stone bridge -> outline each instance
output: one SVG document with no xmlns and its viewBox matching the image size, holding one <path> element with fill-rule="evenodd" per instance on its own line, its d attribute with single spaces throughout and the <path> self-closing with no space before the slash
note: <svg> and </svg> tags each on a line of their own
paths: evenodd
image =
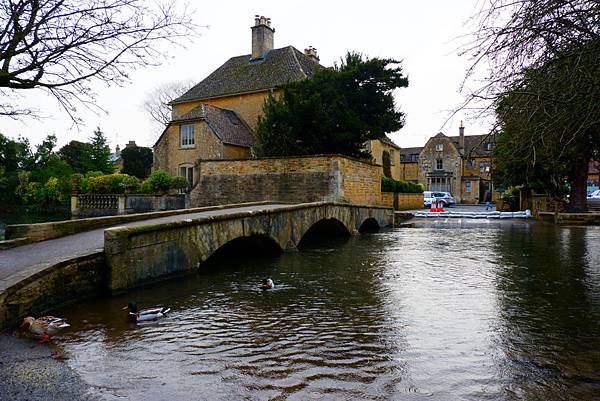
<svg viewBox="0 0 600 401">
<path fill-rule="evenodd" d="M 350 235 L 355 233 L 375 231 L 382 227 L 393 226 L 393 209 L 374 206 L 363 206 L 335 203 L 316 202 L 255 210 L 214 216 L 207 216 L 164 223 L 125 227 L 114 227 L 104 231 L 104 246 L 106 262 L 108 269 L 108 285 L 111 291 L 116 292 L 167 276 L 194 271 L 199 268 L 216 252 L 233 243 L 242 241 L 254 245 L 268 246 L 279 251 L 294 251 L 301 247 L 312 234 L 325 234 L 338 233 Z"/>
</svg>

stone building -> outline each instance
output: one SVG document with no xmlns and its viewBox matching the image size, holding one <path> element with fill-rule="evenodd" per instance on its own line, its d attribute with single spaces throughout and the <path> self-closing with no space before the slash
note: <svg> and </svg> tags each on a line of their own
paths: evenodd
<svg viewBox="0 0 600 401">
<path fill-rule="evenodd" d="M 196 162 L 203 159 L 226 159 L 250 157 L 254 138 L 252 131 L 256 128 L 258 117 L 262 112 L 263 103 L 269 94 L 278 95 L 282 92 L 281 87 L 289 82 L 310 78 L 321 66 L 315 49 L 311 47 L 302 52 L 291 46 L 274 49 L 274 31 L 269 18 L 256 16 L 255 23 L 251 28 L 252 34 L 252 46 L 250 54 L 232 57 L 207 77 L 170 103 L 172 110 L 172 119 L 154 146 L 154 169 L 163 169 L 173 175 L 184 175 L 193 183 L 196 175 L 194 171 Z"/>
<path fill-rule="evenodd" d="M 429 139 L 423 148 L 406 148 L 401 151 L 400 174 L 401 179 L 420 183 L 424 185 L 425 190 L 451 192 L 460 203 L 478 203 L 484 200 L 486 192 L 490 191 L 494 200 L 496 196 L 491 179 L 492 152 L 495 142 L 495 135 L 465 135 L 464 128 L 461 123 L 458 136 L 447 136 L 443 133 L 439 133 Z"/>
<path fill-rule="evenodd" d="M 383 165 L 383 153 L 388 152 L 390 156 L 392 178 L 399 180 L 401 179 L 400 166 L 400 158 L 401 148 L 397 145 L 389 138 L 386 136 L 377 140 L 368 141 L 366 145 L 366 149 L 371 152 L 372 160 L 377 164 Z"/>
</svg>

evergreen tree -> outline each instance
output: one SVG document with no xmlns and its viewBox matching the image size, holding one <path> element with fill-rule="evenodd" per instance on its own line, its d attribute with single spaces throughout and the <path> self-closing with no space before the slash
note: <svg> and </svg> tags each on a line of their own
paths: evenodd
<svg viewBox="0 0 600 401">
<path fill-rule="evenodd" d="M 311 79 L 289 83 L 284 88 L 281 98 L 269 97 L 265 102 L 263 115 L 258 119 L 256 152 L 263 156 L 280 156 L 314 154 L 342 154 L 350 156 L 367 158 L 371 155 L 363 148 L 366 141 L 383 137 L 385 133 L 399 130 L 404 124 L 404 114 L 396 110 L 392 90 L 408 86 L 408 79 L 404 76 L 399 62 L 391 59 L 368 59 L 357 53 L 348 53 L 340 66 L 316 72 Z"/>
<path fill-rule="evenodd" d="M 91 146 L 91 159 L 93 163 L 93 167 L 92 171 L 100 171 L 106 174 L 110 174 L 114 172 L 114 168 L 110 159 L 110 149 L 108 145 L 108 142 L 104 134 L 98 126 L 89 141 Z"/>
<path fill-rule="evenodd" d="M 92 157 L 93 150 L 91 144 L 73 140 L 59 150 L 59 157 L 70 165 L 74 172 L 84 174 L 90 171 L 95 171 L 95 163 Z"/>
<path fill-rule="evenodd" d="M 146 147 L 130 146 L 132 147 L 127 147 L 121 151 L 121 157 L 123 160 L 123 166 L 122 173 L 131 175 L 141 179 L 146 178 L 150 173 L 150 169 L 153 162 L 153 154 L 150 148 Z"/>
</svg>

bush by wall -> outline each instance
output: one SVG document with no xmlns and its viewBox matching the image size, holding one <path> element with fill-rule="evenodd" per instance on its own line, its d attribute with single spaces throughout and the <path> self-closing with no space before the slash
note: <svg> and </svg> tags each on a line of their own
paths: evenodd
<svg viewBox="0 0 600 401">
<path fill-rule="evenodd" d="M 113 174 L 105 175 L 93 173 L 89 173 L 84 176 L 80 174 L 74 174 L 72 177 L 72 185 L 74 189 L 81 193 L 88 194 L 121 194 L 125 192 L 132 193 L 163 194 L 173 189 L 178 190 L 182 190 L 187 189 L 189 185 L 187 181 L 184 177 L 173 177 L 164 171 L 159 170 L 152 173 L 147 179 L 142 182 L 137 178 L 133 176 L 125 174 Z"/>
<path fill-rule="evenodd" d="M 382 177 L 381 182 L 381 191 L 384 192 L 410 193 L 421 193 L 425 190 L 422 185 L 406 181 L 398 180 L 386 177 Z"/>
</svg>

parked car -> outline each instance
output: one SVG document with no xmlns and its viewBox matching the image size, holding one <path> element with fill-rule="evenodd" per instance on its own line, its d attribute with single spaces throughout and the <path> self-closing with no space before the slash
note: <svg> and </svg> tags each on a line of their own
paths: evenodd
<svg viewBox="0 0 600 401">
<path fill-rule="evenodd" d="M 454 198 L 451 193 L 447 192 L 442 192 L 424 191 L 424 208 L 431 207 L 432 201 L 436 200 L 444 202 L 444 207 L 452 206 L 456 203 Z"/>
</svg>

